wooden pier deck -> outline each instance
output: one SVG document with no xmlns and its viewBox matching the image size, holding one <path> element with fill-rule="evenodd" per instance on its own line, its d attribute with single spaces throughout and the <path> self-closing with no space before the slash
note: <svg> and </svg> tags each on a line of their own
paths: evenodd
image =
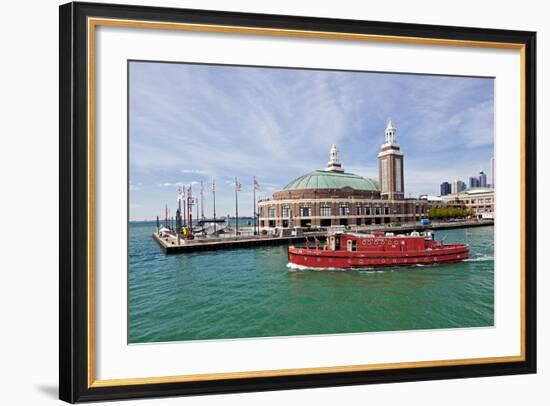
<svg viewBox="0 0 550 406">
<path fill-rule="evenodd" d="M 191 240 L 189 241 L 182 239 L 179 245 L 175 236 L 166 236 L 162 237 L 154 232 L 153 238 L 167 254 L 208 250 L 227 249 L 231 248 L 260 246 L 273 245 L 290 244 L 294 242 L 304 242 L 307 236 L 289 236 L 285 237 L 263 236 L 250 236 L 215 238 L 206 238 Z M 326 233 L 308 233 L 308 237 L 312 238 L 316 234 L 320 236 Z"/>
<path fill-rule="evenodd" d="M 296 236 L 285 236 L 283 237 L 270 235 L 244 236 L 228 236 L 221 238 L 199 238 L 191 240 L 180 239 L 180 245 L 177 241 L 177 236 L 173 235 L 167 235 L 161 236 L 154 232 L 152 236 L 166 254 L 170 254 L 190 252 L 212 250 L 287 244 L 306 242 L 306 237 L 311 239 L 317 237 L 323 240 L 327 232 L 322 232 L 309 232 L 305 234 Z M 362 228 L 350 230 L 352 232 L 364 232 L 362 233 L 379 232 L 408 233 L 414 231 L 453 229 L 486 226 L 492 226 L 495 222 L 486 220 L 484 221 L 471 221 L 447 223 L 437 223 L 426 226 L 422 226 L 417 224 L 389 227 L 380 226 L 376 227 Z"/>
</svg>

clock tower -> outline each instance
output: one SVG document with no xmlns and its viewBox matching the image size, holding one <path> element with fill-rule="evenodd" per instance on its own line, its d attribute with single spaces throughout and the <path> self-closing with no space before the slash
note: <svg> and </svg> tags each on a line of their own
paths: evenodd
<svg viewBox="0 0 550 406">
<path fill-rule="evenodd" d="M 396 130 L 390 119 L 385 130 L 385 140 L 381 147 L 381 151 L 378 155 L 379 161 L 379 178 L 382 199 L 397 200 L 404 200 L 404 157 L 396 138 Z"/>
</svg>

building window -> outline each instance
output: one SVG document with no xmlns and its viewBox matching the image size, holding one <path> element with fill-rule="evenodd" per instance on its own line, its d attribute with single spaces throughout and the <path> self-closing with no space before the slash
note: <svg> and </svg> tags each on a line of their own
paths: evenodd
<svg viewBox="0 0 550 406">
<path fill-rule="evenodd" d="M 359 215 L 357 216 L 361 215 L 361 206 L 356 206 L 355 215 Z"/>
<path fill-rule="evenodd" d="M 275 209 L 274 207 L 270 207 L 269 210 L 269 217 L 271 218 L 275 217 Z"/>
<path fill-rule="evenodd" d="M 384 215 L 388 215 L 390 214 L 390 210 L 389 207 L 384 207 Z"/>
<path fill-rule="evenodd" d="M 288 206 L 284 206 L 282 209 L 282 217 L 284 218 L 288 218 L 289 216 L 290 210 Z"/>
<path fill-rule="evenodd" d="M 376 207 L 375 210 L 375 215 L 380 215 L 381 213 L 381 209 L 380 207 Z"/>
<path fill-rule="evenodd" d="M 382 181 L 382 192 L 388 192 L 389 187 L 388 176 L 388 171 L 389 161 L 388 159 L 384 159 L 381 163 L 382 167 L 382 177 L 381 175 Z"/>
<path fill-rule="evenodd" d="M 311 215 L 311 208 L 309 207 L 301 207 L 300 210 L 300 216 L 303 217 L 310 217 Z"/>
<path fill-rule="evenodd" d="M 266 217 L 266 211 L 265 207 L 262 207 L 261 210 L 261 217 Z"/>
<path fill-rule="evenodd" d="M 340 210 L 339 212 L 340 216 L 348 216 L 349 214 L 349 207 L 346 205 L 342 205 L 341 207 L 340 205 Z"/>
<path fill-rule="evenodd" d="M 395 187 L 395 191 L 398 192 L 402 192 L 401 183 L 402 183 L 401 178 L 401 159 L 395 159 L 395 183 L 396 183 Z"/>
<path fill-rule="evenodd" d="M 331 215 L 331 207 L 327 206 L 321 206 L 320 209 L 320 216 L 323 217 L 330 217 Z"/>
<path fill-rule="evenodd" d="M 370 207 L 365 207 L 365 214 L 367 215 L 371 215 L 371 207 L 369 206 Z"/>
</svg>

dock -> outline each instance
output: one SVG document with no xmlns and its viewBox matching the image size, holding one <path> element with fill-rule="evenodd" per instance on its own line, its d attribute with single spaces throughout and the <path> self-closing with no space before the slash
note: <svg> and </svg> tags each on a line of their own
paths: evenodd
<svg viewBox="0 0 550 406">
<path fill-rule="evenodd" d="M 166 254 L 212 250 L 238 248 L 272 245 L 279 245 L 290 244 L 296 242 L 303 242 L 307 239 L 305 235 L 299 236 L 287 236 L 283 237 L 269 236 L 247 236 L 216 238 L 206 238 L 190 240 L 182 240 L 178 246 L 177 241 L 177 237 L 171 236 L 166 236 L 162 237 L 154 232 L 153 237 Z M 307 235 L 310 239 L 316 234 L 320 237 L 326 233 L 324 231 L 319 233 L 308 233 Z"/>
<path fill-rule="evenodd" d="M 262 235 L 224 236 L 223 238 L 209 237 L 201 237 L 190 240 L 180 239 L 179 245 L 175 234 L 166 234 L 162 236 L 155 232 L 152 237 L 166 254 L 186 253 L 190 252 L 225 249 L 275 245 L 281 245 L 305 242 L 308 239 L 320 238 L 323 241 L 327 231 L 317 231 L 315 232 L 305 232 L 299 235 L 279 236 L 270 234 Z M 387 226 L 353 227 L 347 231 L 352 232 L 365 233 L 378 232 L 409 233 L 413 231 L 438 230 L 466 228 L 472 227 L 491 226 L 495 225 L 493 220 L 485 220 L 483 221 L 469 221 L 442 223 L 435 223 L 430 225 L 424 226 L 417 224 L 409 224 L 398 226 Z"/>
</svg>

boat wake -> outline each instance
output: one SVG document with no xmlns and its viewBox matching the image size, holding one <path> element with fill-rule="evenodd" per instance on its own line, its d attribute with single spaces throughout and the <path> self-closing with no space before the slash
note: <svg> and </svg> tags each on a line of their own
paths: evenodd
<svg viewBox="0 0 550 406">
<path fill-rule="evenodd" d="M 473 258 L 469 258 L 462 261 L 464 262 L 483 262 L 494 261 L 494 257 L 489 255 L 481 255 L 481 256 Z"/>
<path fill-rule="evenodd" d="M 346 268 L 324 267 L 309 267 L 302 265 L 300 265 L 289 262 L 286 266 L 292 271 L 304 270 L 315 271 L 326 271 L 337 272 L 354 271 L 358 271 L 361 273 L 381 273 L 386 271 L 375 268 L 370 267 L 358 268 Z"/>
<path fill-rule="evenodd" d="M 338 268 L 330 267 L 326 268 L 316 267 L 309 267 L 302 265 L 300 265 L 289 262 L 286 266 L 292 271 L 304 270 L 319 271 L 346 271 L 347 269 Z"/>
</svg>

